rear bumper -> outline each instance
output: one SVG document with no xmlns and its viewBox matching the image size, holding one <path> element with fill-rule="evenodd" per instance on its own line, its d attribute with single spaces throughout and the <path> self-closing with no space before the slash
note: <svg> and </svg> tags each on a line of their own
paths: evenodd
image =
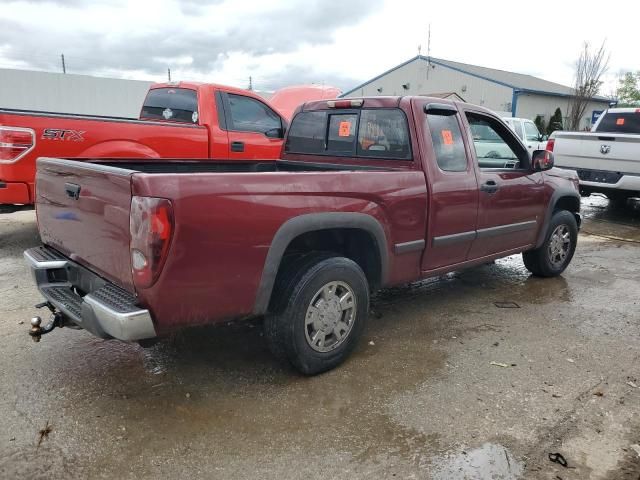
<svg viewBox="0 0 640 480">
<path fill-rule="evenodd" d="M 619 172 L 603 170 L 584 169 L 569 167 L 559 167 L 561 168 L 573 170 L 577 172 L 579 178 L 580 188 L 583 193 L 590 193 L 594 192 L 607 193 L 613 193 L 618 192 L 622 193 L 637 194 L 640 192 L 640 174 L 636 173 Z"/>
<path fill-rule="evenodd" d="M 66 319 L 102 338 L 114 338 L 126 341 L 132 341 L 156 337 L 156 332 L 150 312 L 136 305 L 136 298 L 130 293 L 103 279 L 84 267 L 70 260 L 51 248 L 43 246 L 25 250 L 24 257 L 31 269 L 34 278 L 40 292 Z"/>
<path fill-rule="evenodd" d="M 32 203 L 30 198 L 29 187 L 27 183 L 13 182 L 5 182 L 0 180 L 0 204 L 28 204 Z"/>
</svg>

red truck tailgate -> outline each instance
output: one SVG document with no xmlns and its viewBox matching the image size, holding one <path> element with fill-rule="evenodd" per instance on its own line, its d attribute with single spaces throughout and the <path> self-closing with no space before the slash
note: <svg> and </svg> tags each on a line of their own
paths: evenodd
<svg viewBox="0 0 640 480">
<path fill-rule="evenodd" d="M 41 158 L 37 160 L 36 191 L 36 207 L 40 233 L 43 243 L 55 248 L 76 262 L 134 293 L 129 250 L 130 238 L 131 178 L 135 171 L 78 161 Z"/>
</svg>

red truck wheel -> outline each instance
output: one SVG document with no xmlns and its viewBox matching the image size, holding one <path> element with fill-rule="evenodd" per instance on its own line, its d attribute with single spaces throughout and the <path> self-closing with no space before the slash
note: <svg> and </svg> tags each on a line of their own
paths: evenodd
<svg viewBox="0 0 640 480">
<path fill-rule="evenodd" d="M 522 253 L 525 266 L 530 272 L 537 276 L 548 277 L 560 275 L 566 268 L 569 264 L 574 254 L 577 243 L 578 229 L 576 220 L 574 216 L 570 211 L 562 210 L 554 213 L 549 224 L 547 233 L 544 243 L 537 249 Z"/>
<path fill-rule="evenodd" d="M 299 258 L 292 262 L 280 273 L 274 294 L 274 311 L 265 317 L 265 334 L 271 351 L 278 357 L 285 359 L 303 374 L 312 375 L 332 369 L 344 361 L 356 345 L 365 325 L 369 309 L 369 288 L 366 276 L 358 264 L 348 258 L 319 253 Z"/>
</svg>

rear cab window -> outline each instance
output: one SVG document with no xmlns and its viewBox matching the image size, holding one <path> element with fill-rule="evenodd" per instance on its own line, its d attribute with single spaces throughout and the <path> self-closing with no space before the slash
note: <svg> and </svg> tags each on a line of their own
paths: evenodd
<svg viewBox="0 0 640 480">
<path fill-rule="evenodd" d="M 183 88 L 158 88 L 149 90 L 143 105 L 140 117 L 142 119 L 159 120 L 191 124 L 197 124 L 199 119 L 197 93 L 195 90 Z"/>
<path fill-rule="evenodd" d="M 336 111 L 330 110 L 299 112 L 292 121 L 285 145 L 285 153 L 357 157 L 396 160 L 412 160 L 408 122 L 405 113 L 400 108 L 383 108 L 365 109 Z"/>
<path fill-rule="evenodd" d="M 613 133 L 640 134 L 640 109 L 636 109 L 635 111 L 613 113 L 615 112 L 607 112 L 603 117 L 595 130 L 596 132 Z"/>
</svg>

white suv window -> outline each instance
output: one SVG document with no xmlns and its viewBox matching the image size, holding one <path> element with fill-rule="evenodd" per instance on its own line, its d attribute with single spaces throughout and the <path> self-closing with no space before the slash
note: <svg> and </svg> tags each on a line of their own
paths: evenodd
<svg viewBox="0 0 640 480">
<path fill-rule="evenodd" d="M 526 140 L 528 141 L 532 141 L 536 142 L 540 140 L 539 139 L 540 134 L 537 128 L 534 123 L 530 122 L 524 122 Z"/>
<path fill-rule="evenodd" d="M 516 134 L 520 139 L 524 139 L 523 137 L 522 126 L 522 122 L 519 120 L 513 120 L 513 129 Z"/>
</svg>

